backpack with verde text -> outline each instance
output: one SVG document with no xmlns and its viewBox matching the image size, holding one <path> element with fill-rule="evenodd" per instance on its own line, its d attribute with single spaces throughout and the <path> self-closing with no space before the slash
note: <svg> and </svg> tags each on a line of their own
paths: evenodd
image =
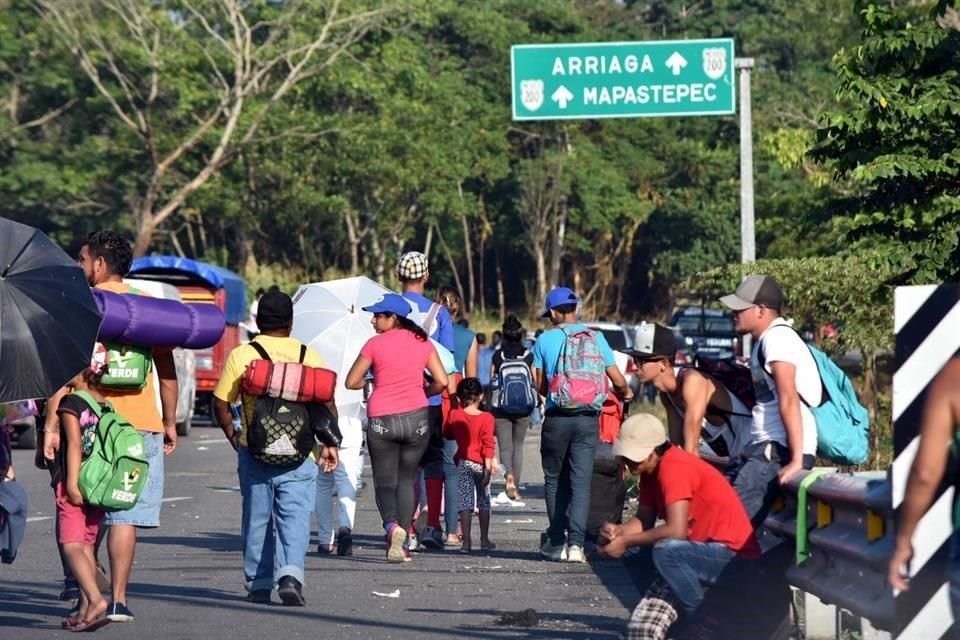
<svg viewBox="0 0 960 640">
<path fill-rule="evenodd" d="M 91 505 L 109 511 L 128 510 L 136 504 L 147 482 L 149 466 L 145 458 L 145 442 L 143 436 L 123 417 L 117 413 L 108 402 L 106 411 L 88 392 L 79 391 L 75 392 L 99 418 L 91 453 L 82 463 L 79 472 L 79 488 L 86 502 Z"/>
<path fill-rule="evenodd" d="M 554 406 L 563 411 L 573 412 L 580 411 L 600 413 L 609 390 L 605 361 L 595 334 L 587 328 L 572 329 L 564 326 L 558 328 L 564 333 L 564 341 L 560 351 L 556 369 L 549 385 L 549 396 Z"/>
<path fill-rule="evenodd" d="M 145 347 L 121 344 L 110 342 L 104 342 L 108 355 L 109 364 L 107 373 L 100 380 L 100 386 L 110 389 L 127 390 L 140 390 L 146 385 L 148 377 L 152 371 L 152 351 L 151 347 Z"/>
<path fill-rule="evenodd" d="M 861 404 L 850 380 L 843 370 L 822 351 L 810 345 L 806 345 L 816 364 L 822 384 L 823 397 L 820 405 L 812 406 L 800 395 L 801 401 L 807 405 L 816 422 L 818 443 L 817 455 L 840 465 L 858 465 L 866 461 L 869 453 L 869 415 L 867 409 Z M 764 351 L 757 353 L 761 368 L 765 368 Z"/>
</svg>

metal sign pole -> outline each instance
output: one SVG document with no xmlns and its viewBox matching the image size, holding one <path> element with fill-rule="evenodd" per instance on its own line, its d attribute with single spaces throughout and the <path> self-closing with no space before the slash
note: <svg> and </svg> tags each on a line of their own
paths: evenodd
<svg viewBox="0 0 960 640">
<path fill-rule="evenodd" d="M 754 64 L 754 58 L 735 58 L 735 68 L 739 70 L 740 124 L 740 178 L 741 200 L 741 260 L 743 264 L 755 262 L 754 194 L 753 175 L 752 138 L 751 74 Z M 743 355 L 748 358 L 751 354 L 752 340 L 748 333 L 742 337 Z"/>
</svg>

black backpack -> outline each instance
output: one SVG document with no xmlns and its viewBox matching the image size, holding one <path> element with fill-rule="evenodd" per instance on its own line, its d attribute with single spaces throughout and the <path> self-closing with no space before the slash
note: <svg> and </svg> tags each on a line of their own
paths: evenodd
<svg viewBox="0 0 960 640">
<path fill-rule="evenodd" d="M 266 396 L 257 396 L 251 421 L 247 426 L 247 443 L 248 449 L 255 459 L 265 464 L 276 466 L 291 466 L 300 464 L 310 455 L 315 443 L 312 412 L 313 408 L 306 403 L 290 401 L 285 399 Z M 249 343 L 264 360 L 272 361 L 265 349 L 254 341 Z M 306 355 L 306 346 L 301 344 L 299 362 L 302 364 Z"/>
</svg>

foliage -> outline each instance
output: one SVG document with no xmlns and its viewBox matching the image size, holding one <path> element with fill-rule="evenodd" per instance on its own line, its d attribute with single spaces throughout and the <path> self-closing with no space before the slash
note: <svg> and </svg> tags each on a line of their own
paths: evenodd
<svg viewBox="0 0 960 640">
<path fill-rule="evenodd" d="M 849 235 L 857 248 L 875 249 L 885 268 L 902 274 L 897 280 L 916 284 L 955 280 L 960 274 L 960 254 L 957 234 L 960 223 L 960 152 L 956 142 L 960 134 L 960 32 L 935 19 L 945 14 L 953 2 L 913 2 L 897 9 L 870 3 L 862 9 L 863 41 L 856 47 L 841 49 L 835 58 L 839 80 L 837 95 L 843 106 L 830 116 L 818 135 L 820 142 L 814 157 L 828 161 L 839 178 L 850 181 L 854 193 L 838 202 L 850 216 Z"/>
</svg>

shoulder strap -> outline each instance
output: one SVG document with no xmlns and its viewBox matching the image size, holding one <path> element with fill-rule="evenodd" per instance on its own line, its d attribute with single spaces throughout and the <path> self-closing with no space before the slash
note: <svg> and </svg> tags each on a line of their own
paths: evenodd
<svg viewBox="0 0 960 640">
<path fill-rule="evenodd" d="M 261 357 L 263 359 L 268 361 L 272 361 L 272 360 L 266 350 L 260 344 L 255 341 L 251 341 L 249 344 Z M 301 361 L 302 363 L 302 356 Z"/>
<path fill-rule="evenodd" d="M 75 391 L 70 395 L 75 395 L 86 403 L 92 411 L 94 411 L 98 418 L 101 418 L 103 414 L 102 406 L 86 391 L 78 390 L 80 391 Z"/>
<path fill-rule="evenodd" d="M 440 303 L 434 302 L 431 306 L 424 320 L 422 328 L 426 331 L 433 323 L 438 318 L 441 308 Z M 439 330 L 439 322 L 437 327 Z"/>
<path fill-rule="evenodd" d="M 304 362 L 307 351 L 307 346 L 301 343 L 300 348 L 299 364 L 303 364 Z"/>
</svg>

